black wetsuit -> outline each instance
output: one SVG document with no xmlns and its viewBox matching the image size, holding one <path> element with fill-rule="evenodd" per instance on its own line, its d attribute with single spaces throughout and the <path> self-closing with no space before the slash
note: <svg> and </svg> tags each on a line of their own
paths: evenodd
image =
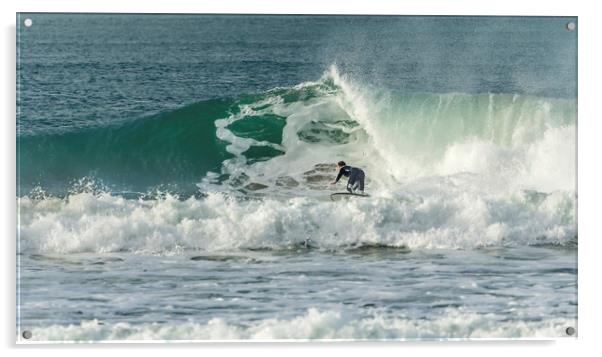
<svg viewBox="0 0 602 357">
<path fill-rule="evenodd" d="M 359 190 L 363 192 L 364 188 L 364 183 L 365 175 L 364 171 L 358 168 L 346 165 L 340 169 L 336 179 L 335 183 L 339 181 L 339 179 L 343 176 L 349 177 L 347 185 L 347 191 L 352 192 L 359 187 Z"/>
</svg>

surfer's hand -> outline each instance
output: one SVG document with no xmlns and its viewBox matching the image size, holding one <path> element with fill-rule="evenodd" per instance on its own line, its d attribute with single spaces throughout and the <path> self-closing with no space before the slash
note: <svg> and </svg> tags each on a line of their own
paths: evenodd
<svg viewBox="0 0 602 357">
<path fill-rule="evenodd" d="M 336 184 L 336 181 L 334 181 L 329 183 L 332 185 Z"/>
</svg>

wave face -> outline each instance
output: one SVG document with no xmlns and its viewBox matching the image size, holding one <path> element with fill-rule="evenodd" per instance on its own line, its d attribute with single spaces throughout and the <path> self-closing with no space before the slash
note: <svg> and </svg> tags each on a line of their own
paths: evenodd
<svg viewBox="0 0 602 357">
<path fill-rule="evenodd" d="M 213 121 L 229 109 L 233 101 L 225 100 L 212 100 L 191 105 L 181 109 L 138 120 L 102 127 L 88 128 L 84 130 L 23 135 L 18 138 L 18 177 L 23 190 L 40 185 L 58 192 L 64 191 L 74 182 L 86 177 L 120 188 L 141 189 L 155 185 L 193 181 L 205 174 L 209 170 L 219 166 L 222 160 L 229 156 L 223 145 L 214 135 L 215 129 Z"/>
<path fill-rule="evenodd" d="M 309 239 L 320 247 L 332 247 L 365 244 L 417 247 L 467 248 L 494 245 L 552 244 L 576 244 L 575 139 L 576 101 L 514 94 L 400 93 L 364 86 L 341 74 L 334 65 L 320 80 L 255 94 L 202 102 L 148 118 L 83 131 L 19 136 L 18 140 L 22 247 L 27 251 L 50 252 L 113 251 L 172 252 L 183 247 L 192 249 L 267 248 L 287 247 Z M 332 204 L 327 197 L 335 188 L 327 184 L 335 177 L 333 163 L 342 160 L 365 169 L 370 200 Z"/>
</svg>

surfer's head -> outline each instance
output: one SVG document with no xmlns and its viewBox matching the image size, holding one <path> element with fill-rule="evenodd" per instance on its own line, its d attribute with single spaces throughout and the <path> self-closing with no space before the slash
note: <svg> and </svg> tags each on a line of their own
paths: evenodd
<svg viewBox="0 0 602 357">
<path fill-rule="evenodd" d="M 346 164 L 344 161 L 339 161 L 337 164 L 337 168 L 339 169 L 347 165 Z"/>
</svg>

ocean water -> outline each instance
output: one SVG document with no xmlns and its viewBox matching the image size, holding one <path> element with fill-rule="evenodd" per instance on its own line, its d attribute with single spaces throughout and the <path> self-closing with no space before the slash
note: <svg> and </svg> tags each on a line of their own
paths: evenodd
<svg viewBox="0 0 602 357">
<path fill-rule="evenodd" d="M 576 17 L 436 17 L 46 14 L 27 13 L 17 15 L 17 24 L 30 17 L 34 25 L 17 29 L 17 183 L 18 233 L 17 340 L 26 329 L 38 341 L 169 340 L 382 340 L 468 338 L 552 338 L 566 336 L 566 327 L 577 327 L 576 52 L 578 32 L 565 26 Z M 332 202 L 328 195 L 345 187 L 328 185 L 336 175 L 334 163 L 341 160 L 364 169 L 369 197 Z"/>
</svg>

